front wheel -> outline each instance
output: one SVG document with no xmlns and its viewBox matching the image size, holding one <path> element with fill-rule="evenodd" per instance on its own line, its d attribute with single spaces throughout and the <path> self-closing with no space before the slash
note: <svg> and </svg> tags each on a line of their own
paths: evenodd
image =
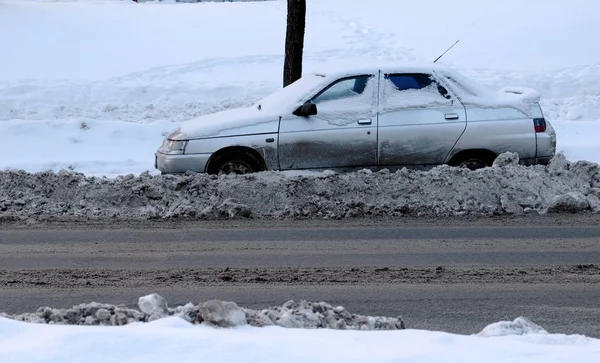
<svg viewBox="0 0 600 363">
<path fill-rule="evenodd" d="M 217 153 L 210 161 L 206 173 L 220 175 L 227 175 L 232 174 L 241 175 L 265 170 L 264 169 L 262 161 L 255 155 L 249 151 L 232 149 L 234 150 L 227 150 Z"/>
</svg>

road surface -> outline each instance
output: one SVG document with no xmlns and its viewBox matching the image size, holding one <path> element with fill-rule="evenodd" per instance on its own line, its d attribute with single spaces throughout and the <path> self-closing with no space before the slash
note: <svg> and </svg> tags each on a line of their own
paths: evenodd
<svg viewBox="0 0 600 363">
<path fill-rule="evenodd" d="M 134 306 L 139 296 L 153 292 L 161 293 L 173 305 L 212 299 L 232 300 L 243 306 L 257 308 L 281 304 L 290 299 L 318 300 L 343 305 L 352 312 L 371 315 L 402 316 L 409 327 L 469 334 L 478 332 L 489 323 L 525 316 L 553 332 L 578 333 L 600 338 L 600 225 L 595 217 L 562 217 L 553 218 L 525 218 L 517 223 L 505 223 L 502 219 L 455 222 L 431 221 L 427 223 L 389 221 L 218 222 L 134 225 L 5 225 L 0 228 L 0 311 L 11 313 L 33 311 L 40 306 L 67 307 L 84 302 L 96 301 Z"/>
</svg>

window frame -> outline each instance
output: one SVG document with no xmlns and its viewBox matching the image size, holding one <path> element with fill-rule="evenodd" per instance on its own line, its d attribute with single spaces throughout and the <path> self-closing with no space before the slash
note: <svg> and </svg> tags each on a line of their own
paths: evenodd
<svg viewBox="0 0 600 363">
<path fill-rule="evenodd" d="M 332 87 L 341 82 L 346 81 L 351 79 L 355 79 L 363 77 L 368 77 L 367 82 L 368 82 L 376 76 L 372 74 L 360 74 L 358 75 L 349 76 L 341 78 L 340 78 L 334 81 L 315 94 L 315 95 L 309 98 L 309 102 L 314 102 L 314 100 L 330 89 Z M 364 90 L 363 93 L 359 94 L 360 95 L 364 94 Z"/>
<path fill-rule="evenodd" d="M 387 79 L 395 86 L 395 83 L 388 77 L 393 76 L 412 76 L 417 75 L 422 76 L 420 75 L 426 76 L 430 79 L 431 83 L 427 87 L 433 84 L 437 86 L 438 94 L 443 98 L 449 100 L 453 100 L 455 97 L 450 91 L 447 86 L 438 80 L 433 73 L 418 72 L 402 73 L 395 72 L 393 73 L 384 73 L 383 76 L 384 80 Z M 421 90 L 427 88 L 425 87 L 419 88 L 399 89 L 396 87 L 396 92 L 401 92 L 409 90 Z M 441 87 L 446 92 L 445 96 L 440 90 Z"/>
</svg>

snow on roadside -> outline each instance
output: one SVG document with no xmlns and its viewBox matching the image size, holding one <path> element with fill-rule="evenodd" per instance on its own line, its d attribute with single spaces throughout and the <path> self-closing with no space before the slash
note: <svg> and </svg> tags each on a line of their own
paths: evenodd
<svg viewBox="0 0 600 363">
<path fill-rule="evenodd" d="M 224 219 L 239 218 L 284 219 L 300 218 L 333 219 L 360 217 L 435 216 L 494 215 L 557 212 L 587 212 L 600 213 L 600 165 L 588 162 L 569 163 L 561 154 L 554 158 L 549 166 L 526 167 L 518 165 L 518 155 L 506 153 L 499 156 L 492 167 L 473 171 L 441 165 L 427 172 L 403 169 L 393 173 L 387 170 L 374 173 L 368 170 L 343 174 L 328 172 L 306 175 L 288 175 L 278 172 L 265 172 L 240 176 L 187 173 L 183 175 L 152 175 L 143 172 L 140 176 L 129 175 L 113 179 L 90 177 L 69 171 L 36 173 L 0 171 L 0 220 L 87 220 L 119 219 L 124 220 L 170 219 Z"/>
<path fill-rule="evenodd" d="M 20 321 L 45 324 L 118 326 L 135 323 L 150 322 L 167 317 L 178 317 L 192 324 L 202 324 L 226 328 L 249 325 L 255 327 L 276 326 L 288 328 L 355 330 L 391 330 L 406 329 L 401 317 L 364 316 L 350 313 L 342 306 L 333 306 L 324 302 L 288 301 L 281 306 L 271 307 L 259 310 L 243 308 L 232 302 L 216 300 L 205 301 L 196 305 L 190 302 L 182 306 L 169 307 L 167 301 L 158 294 L 154 293 L 139 298 L 138 303 L 139 310 L 120 305 L 103 304 L 95 302 L 77 305 L 67 309 L 58 309 L 47 307 L 41 307 L 34 313 L 8 315 L 0 312 L 0 316 Z"/>
</svg>

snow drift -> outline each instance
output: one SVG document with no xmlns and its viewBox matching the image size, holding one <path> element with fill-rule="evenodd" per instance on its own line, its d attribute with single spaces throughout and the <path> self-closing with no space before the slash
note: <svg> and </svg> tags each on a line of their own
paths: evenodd
<svg viewBox="0 0 600 363">
<path fill-rule="evenodd" d="M 425 171 L 402 169 L 394 173 L 384 170 L 374 173 L 368 170 L 342 174 L 327 172 L 295 176 L 279 172 L 265 172 L 240 176 L 220 176 L 191 173 L 180 175 L 127 175 L 113 179 L 92 177 L 69 171 L 35 173 L 7 171 L 0 172 L 0 220 L 66 220 L 105 219 L 136 220 L 159 219 L 220 219 L 243 218 L 282 219 L 309 218 L 336 219 L 358 217 L 404 216 L 449 216 L 470 215 L 483 216 L 513 214 L 559 212 L 600 212 L 600 165 L 583 161 L 570 163 L 559 153 L 548 166 L 520 167 L 517 154 L 506 153 L 499 156 L 492 167 L 471 171 L 467 169 L 441 166 Z"/>
</svg>

